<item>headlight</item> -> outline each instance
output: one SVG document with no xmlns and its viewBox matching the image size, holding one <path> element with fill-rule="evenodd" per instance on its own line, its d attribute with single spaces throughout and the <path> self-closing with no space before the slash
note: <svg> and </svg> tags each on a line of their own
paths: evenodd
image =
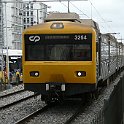
<svg viewBox="0 0 124 124">
<path fill-rule="evenodd" d="M 64 28 L 64 27 L 63 23 L 59 22 L 55 23 L 54 22 L 51 26 L 51 29 L 60 29 Z"/>
<path fill-rule="evenodd" d="M 76 71 L 76 76 L 78 77 L 82 77 L 86 76 L 86 72 L 84 71 Z"/>
<path fill-rule="evenodd" d="M 30 74 L 30 76 L 37 77 L 39 76 L 39 71 L 31 71 Z"/>
</svg>

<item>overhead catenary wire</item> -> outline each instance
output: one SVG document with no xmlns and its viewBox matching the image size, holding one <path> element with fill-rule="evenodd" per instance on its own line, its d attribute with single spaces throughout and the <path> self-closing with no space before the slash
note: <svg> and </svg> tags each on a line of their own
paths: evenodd
<svg viewBox="0 0 124 124">
<path fill-rule="evenodd" d="M 92 16 L 92 8 L 94 8 L 99 16 L 105 24 L 106 22 L 106 21 L 101 15 L 95 7 L 91 1 L 90 0 L 91 8 L 91 17 L 90 17 L 86 14 L 80 9 L 78 8 L 80 7 L 78 7 L 71 2 L 70 2 L 72 6 L 82 13 L 83 15 L 90 19 L 94 18 Z M 63 5 L 67 8 L 69 7 L 66 5 L 60 0 L 60 3 Z M 108 29 L 104 27 L 106 26 L 100 25 L 101 27 L 107 30 Z M 108 24 L 107 26 L 109 27 Z M 108 30 L 107 32 L 109 32 Z M 80 14 L 79 13 L 79 15 L 80 15 Z"/>
<path fill-rule="evenodd" d="M 105 20 L 96 8 L 91 1 L 92 0 L 87 0 L 89 1 L 91 5 L 94 9 L 103 22 L 105 23 L 108 28 L 107 30 L 110 31 L 108 30 L 112 30 L 113 32 L 113 30 L 110 25 L 109 26 L 106 20 Z M 100 26 L 103 27 L 105 26 Z M 91 13 L 92 13 L 92 12 L 91 11 Z M 114 30 L 114 32 L 115 32 L 115 31 Z"/>
<path fill-rule="evenodd" d="M 79 11 L 82 13 L 84 14 L 82 15 L 84 15 L 89 18 L 91 18 L 81 10 L 75 5 L 71 2 L 70 2 L 72 5 L 73 6 Z"/>
<path fill-rule="evenodd" d="M 67 8 L 68 8 L 68 6 L 61 2 L 61 0 L 60 1 L 60 3 Z"/>
<path fill-rule="evenodd" d="M 110 25 L 109 26 L 106 20 L 105 20 L 99 12 L 91 1 L 92 0 L 87 0 L 90 2 L 91 6 L 91 19 L 93 18 L 93 12 L 92 14 L 93 9 L 92 11 L 93 7 L 94 9 L 99 17 L 100 17 L 100 19 L 104 22 L 106 26 L 104 26 L 100 24 L 100 27 L 105 28 L 103 29 L 108 31 L 106 32 L 108 32 L 112 31 L 115 32 Z M 82 13 L 84 14 L 82 15 L 84 15 L 89 18 L 90 18 L 90 17 L 81 10 L 78 8 L 80 7 L 78 7 L 71 2 L 70 2 L 73 7 L 74 7 Z M 118 32 L 117 35 L 120 35 Z"/>
<path fill-rule="evenodd" d="M 72 4 L 72 2 L 70 2 L 72 6 L 73 6 L 84 15 L 88 18 L 91 18 L 76 6 L 77 5 Z M 66 8 L 70 7 L 66 5 L 60 0 L 60 3 L 66 7 Z"/>
</svg>

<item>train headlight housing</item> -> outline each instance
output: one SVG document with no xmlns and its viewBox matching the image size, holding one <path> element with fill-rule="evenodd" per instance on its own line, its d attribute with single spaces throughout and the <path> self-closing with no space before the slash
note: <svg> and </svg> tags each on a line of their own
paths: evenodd
<svg viewBox="0 0 124 124">
<path fill-rule="evenodd" d="M 86 76 L 86 72 L 84 71 L 76 71 L 76 76 L 79 77 L 85 77 Z"/>
<path fill-rule="evenodd" d="M 38 77 L 39 75 L 39 71 L 31 71 L 30 74 L 30 76 L 34 77 Z"/>
<path fill-rule="evenodd" d="M 55 23 L 54 22 L 51 26 L 51 29 L 60 29 L 64 28 L 64 27 L 63 23 L 59 22 Z"/>
</svg>

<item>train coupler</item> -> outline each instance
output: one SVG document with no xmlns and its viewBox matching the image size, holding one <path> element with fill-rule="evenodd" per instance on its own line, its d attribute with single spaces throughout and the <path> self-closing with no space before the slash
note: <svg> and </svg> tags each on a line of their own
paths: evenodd
<svg viewBox="0 0 124 124">
<path fill-rule="evenodd" d="M 65 91 L 65 84 L 63 83 L 46 83 L 46 91 L 53 91 L 58 92 Z"/>
<path fill-rule="evenodd" d="M 48 100 L 50 102 L 58 102 L 56 101 L 62 102 L 64 97 L 65 85 L 66 84 L 60 83 L 47 83 L 46 86 L 46 93 L 47 91 L 46 95 L 47 94 L 45 98 L 45 102 L 46 100 L 48 104 Z"/>
</svg>

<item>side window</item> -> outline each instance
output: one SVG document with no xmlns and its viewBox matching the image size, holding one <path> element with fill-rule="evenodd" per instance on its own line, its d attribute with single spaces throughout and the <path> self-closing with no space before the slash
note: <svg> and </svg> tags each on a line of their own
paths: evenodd
<svg viewBox="0 0 124 124">
<path fill-rule="evenodd" d="M 101 43 L 101 59 L 104 60 L 109 59 L 109 44 L 106 42 L 104 42 L 105 39 L 103 37 L 103 41 Z"/>
</svg>

